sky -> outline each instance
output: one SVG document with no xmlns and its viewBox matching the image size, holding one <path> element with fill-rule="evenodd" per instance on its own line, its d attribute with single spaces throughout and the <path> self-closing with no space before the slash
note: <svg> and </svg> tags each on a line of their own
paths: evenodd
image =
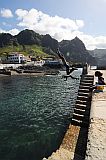
<svg viewBox="0 0 106 160">
<path fill-rule="evenodd" d="M 88 50 L 92 50 L 96 48 L 99 48 L 106 49 L 106 0 L 0 0 L 0 33 L 9 33 L 13 35 L 17 34 L 21 31 L 25 29 L 30 29 L 42 35 L 49 34 L 54 38 L 58 40 L 59 42 L 63 40 L 71 40 L 75 38 L 77 36 L 78 38 L 82 40 Z"/>
</svg>

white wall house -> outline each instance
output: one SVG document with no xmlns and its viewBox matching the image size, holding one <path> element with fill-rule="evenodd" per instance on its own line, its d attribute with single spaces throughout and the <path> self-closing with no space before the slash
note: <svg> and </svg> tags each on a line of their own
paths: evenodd
<svg viewBox="0 0 106 160">
<path fill-rule="evenodd" d="M 26 59 L 24 55 L 22 54 L 20 54 L 16 52 L 14 53 L 12 53 L 8 55 L 7 62 L 10 63 L 19 63 L 19 64 L 27 61 L 26 60 Z"/>
</svg>

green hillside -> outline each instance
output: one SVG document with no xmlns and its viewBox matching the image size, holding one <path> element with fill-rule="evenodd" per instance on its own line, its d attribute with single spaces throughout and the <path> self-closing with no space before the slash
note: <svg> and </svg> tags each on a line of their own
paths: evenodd
<svg viewBox="0 0 106 160">
<path fill-rule="evenodd" d="M 0 48 L 0 56 L 4 55 L 5 53 L 18 52 L 19 52 L 25 55 L 26 56 L 33 56 L 46 57 L 49 55 L 47 54 L 43 51 L 43 47 L 35 45 L 19 45 L 17 46 L 10 45 Z"/>
</svg>

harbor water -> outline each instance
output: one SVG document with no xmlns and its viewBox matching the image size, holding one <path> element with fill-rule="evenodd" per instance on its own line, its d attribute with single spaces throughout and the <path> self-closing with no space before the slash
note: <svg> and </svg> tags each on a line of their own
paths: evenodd
<svg viewBox="0 0 106 160">
<path fill-rule="evenodd" d="M 37 77 L 33 76 L 20 76 L 0 77 L 0 160 L 40 160 L 44 157 L 48 157 L 51 153 L 57 149 L 61 143 L 64 135 L 70 122 L 72 116 L 73 110 L 75 103 L 80 80 L 77 80 L 69 78 L 66 82 L 63 78 L 62 80 L 61 74 L 54 76 L 41 76 Z M 73 73 L 76 77 L 80 77 L 81 73 L 80 69 Z"/>
</svg>

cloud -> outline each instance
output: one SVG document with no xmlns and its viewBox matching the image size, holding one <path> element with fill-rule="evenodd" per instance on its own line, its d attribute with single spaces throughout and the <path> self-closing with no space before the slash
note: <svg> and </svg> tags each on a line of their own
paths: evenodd
<svg viewBox="0 0 106 160">
<path fill-rule="evenodd" d="M 6 33 L 6 31 L 0 28 L 0 33 Z"/>
<path fill-rule="evenodd" d="M 25 15 L 26 16 L 28 13 L 28 11 L 20 9 L 17 9 L 16 12 L 15 12 L 18 17 L 19 20 L 23 19 Z"/>
<path fill-rule="evenodd" d="M 82 20 L 74 20 L 57 16 L 51 16 L 44 13 L 35 9 L 28 10 L 18 9 L 15 12 L 16 16 L 17 14 L 17 19 L 18 23 L 17 26 L 20 27 L 20 30 L 25 29 L 31 29 L 40 34 L 46 35 L 44 34 L 50 34 L 51 36 L 59 41 L 63 40 L 71 40 L 75 38 L 76 36 L 80 38 L 78 39 L 81 39 L 85 45 L 87 49 L 92 50 L 96 48 L 106 48 L 106 37 L 104 36 L 100 36 L 94 37 L 90 35 L 87 35 L 79 30 L 86 26 L 84 26 L 84 21 Z M 5 33 L 9 33 L 13 35 L 15 35 L 19 33 L 19 31 L 17 28 L 13 28 L 13 29 L 6 31 L 2 29 L 0 29 L 0 33 L 5 32 Z M 3 24 L 6 25 L 6 23 Z"/>
<path fill-rule="evenodd" d="M 85 45 L 88 50 L 92 50 L 96 48 L 102 49 L 106 49 L 106 37 L 104 36 L 100 36 L 94 37 L 90 35 L 83 34 L 78 36 L 82 41 L 83 41 Z"/>
<path fill-rule="evenodd" d="M 69 40 L 70 40 L 76 37 L 76 36 L 80 38 L 84 43 L 87 49 L 94 49 L 98 47 L 105 47 L 106 49 L 106 37 L 94 37 L 90 35 L 87 35 L 80 31 L 80 29 L 84 27 L 84 21 L 82 20 L 73 20 L 68 18 L 64 18 L 57 16 L 55 16 L 53 17 L 43 13 L 44 12 L 39 11 L 35 9 L 32 9 L 28 11 L 27 10 L 17 9 L 16 12 L 15 12 L 18 18 L 19 23 L 17 24 L 18 26 L 26 28 L 31 29 L 40 34 L 50 34 L 51 36 L 59 41 L 64 40 L 62 39 Z"/>
<path fill-rule="evenodd" d="M 9 18 L 13 17 L 13 15 L 10 9 L 6 9 L 4 8 L 2 9 L 1 9 L 0 13 L 1 17 Z"/>
<path fill-rule="evenodd" d="M 17 29 L 15 28 L 8 31 L 8 32 L 13 35 L 17 35 L 20 31 Z"/>
<path fill-rule="evenodd" d="M 19 30 L 15 28 L 7 31 L 8 30 L 4 30 L 0 28 L 0 33 L 9 33 L 13 35 L 17 35 L 20 31 Z"/>
<path fill-rule="evenodd" d="M 16 12 L 15 12 L 18 17 L 18 21 L 19 19 L 20 21 L 18 24 L 18 26 L 23 27 L 34 30 L 35 31 L 40 33 L 41 34 L 47 34 L 47 33 L 54 37 L 55 39 L 55 35 L 58 34 L 62 33 L 62 32 L 64 33 L 68 31 L 68 32 L 72 32 L 74 30 L 78 30 L 78 29 L 83 27 L 84 26 L 84 22 L 81 20 L 72 20 L 68 18 L 64 18 L 57 16 L 55 16 L 53 17 L 43 13 L 44 12 L 39 11 L 35 9 L 32 9 L 28 11 L 27 10 L 17 9 Z M 63 39 L 62 36 L 60 40 Z"/>
</svg>

